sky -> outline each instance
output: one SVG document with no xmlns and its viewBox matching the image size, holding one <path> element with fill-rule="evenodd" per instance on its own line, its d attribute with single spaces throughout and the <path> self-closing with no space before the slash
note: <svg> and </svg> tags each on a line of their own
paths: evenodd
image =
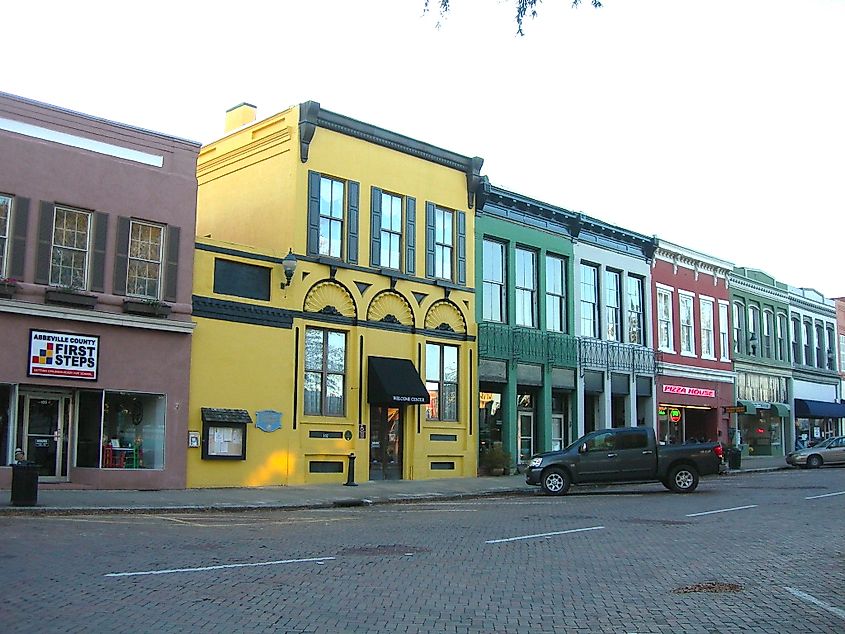
<svg viewBox="0 0 845 634">
<path fill-rule="evenodd" d="M 0 90 L 116 121 L 206 143 L 222 136 L 225 110 L 245 101 L 257 106 L 260 119 L 310 99 L 325 108 L 484 161 L 483 172 L 494 185 L 638 232 L 658 237 L 741 266 L 759 269 L 792 286 L 813 288 L 828 297 L 845 297 L 845 269 L 841 251 L 845 222 L 845 0 L 603 0 L 604 8 L 571 7 L 569 0 L 543 0 L 537 18 L 526 20 L 523 37 L 516 35 L 514 0 L 453 0 L 450 14 L 423 13 L 423 0 L 290 0 L 229 2 L 154 0 L 136 3 L 44 1 L 11 3 L 3 9 L 5 25 L 0 76 Z"/>
</svg>

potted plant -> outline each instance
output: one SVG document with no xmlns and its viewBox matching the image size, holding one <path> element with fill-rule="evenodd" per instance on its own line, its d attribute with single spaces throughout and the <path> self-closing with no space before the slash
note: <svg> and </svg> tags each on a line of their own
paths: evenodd
<svg viewBox="0 0 845 634">
<path fill-rule="evenodd" d="M 10 278 L 0 277 L 0 298 L 10 299 L 15 293 L 17 289 L 17 282 L 14 278 Z"/>
<path fill-rule="evenodd" d="M 123 308 L 124 312 L 131 314 L 163 318 L 169 316 L 171 310 L 171 306 L 159 300 L 153 299 L 131 298 L 124 299 Z"/>
<path fill-rule="evenodd" d="M 45 290 L 45 302 L 53 304 L 58 304 L 80 308 L 94 308 L 97 302 L 97 296 L 92 294 L 86 293 L 82 288 L 72 285 L 60 285 Z"/>
<path fill-rule="evenodd" d="M 479 459 L 480 466 L 490 475 L 495 476 L 502 476 L 510 466 L 511 462 L 511 457 L 509 453 L 503 449 L 498 442 L 491 447 L 481 452 Z"/>
</svg>

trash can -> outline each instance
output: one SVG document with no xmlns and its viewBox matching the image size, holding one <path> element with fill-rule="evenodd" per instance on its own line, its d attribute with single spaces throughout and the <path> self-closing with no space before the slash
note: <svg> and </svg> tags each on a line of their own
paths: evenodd
<svg viewBox="0 0 845 634">
<path fill-rule="evenodd" d="M 10 505 L 21 506 L 33 506 L 37 504 L 38 482 L 38 468 L 36 464 L 13 464 Z"/>
<path fill-rule="evenodd" d="M 731 469 L 741 469 L 741 463 L 742 451 L 738 448 L 734 447 L 732 448 L 728 448 L 727 452 L 728 462 L 728 467 Z"/>
</svg>

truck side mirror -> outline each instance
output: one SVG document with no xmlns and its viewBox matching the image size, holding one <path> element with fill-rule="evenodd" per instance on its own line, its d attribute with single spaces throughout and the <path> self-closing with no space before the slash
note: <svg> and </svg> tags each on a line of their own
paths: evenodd
<svg viewBox="0 0 845 634">
<path fill-rule="evenodd" d="M 587 443 L 584 443 L 580 445 L 577 452 L 582 454 L 588 452 L 588 447 Z"/>
</svg>

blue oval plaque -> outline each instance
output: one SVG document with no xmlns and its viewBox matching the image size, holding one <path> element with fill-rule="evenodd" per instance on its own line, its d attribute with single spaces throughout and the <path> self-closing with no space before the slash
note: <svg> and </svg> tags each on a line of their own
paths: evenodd
<svg viewBox="0 0 845 634">
<path fill-rule="evenodd" d="M 282 413 L 274 410 L 262 410 L 256 412 L 256 427 L 265 432 L 272 432 L 281 429 L 282 422 L 281 424 Z"/>
</svg>

